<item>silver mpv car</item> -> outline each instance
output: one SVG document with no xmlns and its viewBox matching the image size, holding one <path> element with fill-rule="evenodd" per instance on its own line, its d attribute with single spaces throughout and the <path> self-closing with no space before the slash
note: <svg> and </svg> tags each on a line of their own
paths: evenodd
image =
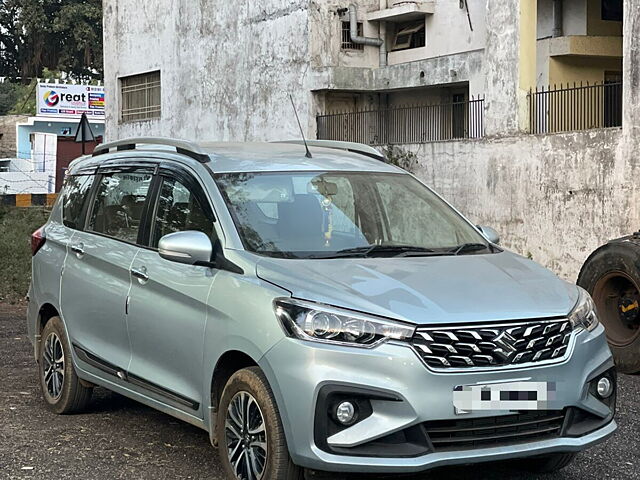
<svg viewBox="0 0 640 480">
<path fill-rule="evenodd" d="M 499 247 L 495 230 L 475 226 L 411 174 L 389 164 L 370 146 L 338 142 L 311 141 L 309 154 L 299 142 L 260 144 L 194 144 L 178 140 L 140 138 L 100 145 L 92 155 L 74 161 L 49 221 L 32 236 L 33 278 L 29 294 L 28 326 L 45 401 L 58 415 L 86 408 L 94 386 L 100 385 L 207 430 L 229 479 L 302 479 L 305 468 L 320 472 L 415 472 L 443 465 L 524 458 L 520 465 L 547 471 L 565 467 L 577 452 L 608 438 L 615 430 L 616 378 L 612 358 L 589 295 L 532 262 Z"/>
</svg>

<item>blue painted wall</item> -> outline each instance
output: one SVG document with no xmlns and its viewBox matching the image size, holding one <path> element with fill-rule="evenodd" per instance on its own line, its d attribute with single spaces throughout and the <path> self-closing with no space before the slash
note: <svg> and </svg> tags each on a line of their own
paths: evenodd
<svg viewBox="0 0 640 480">
<path fill-rule="evenodd" d="M 17 157 L 29 159 L 31 155 L 31 148 L 30 137 L 31 133 L 52 133 L 61 136 L 74 136 L 78 126 L 79 120 L 74 120 L 67 122 L 50 122 L 45 119 L 34 122 L 34 125 L 28 125 L 18 126 L 18 148 Z M 100 136 L 104 136 L 104 124 L 90 123 L 93 132 L 96 137 Z M 70 133 L 65 132 L 65 130 L 70 131 Z"/>
</svg>

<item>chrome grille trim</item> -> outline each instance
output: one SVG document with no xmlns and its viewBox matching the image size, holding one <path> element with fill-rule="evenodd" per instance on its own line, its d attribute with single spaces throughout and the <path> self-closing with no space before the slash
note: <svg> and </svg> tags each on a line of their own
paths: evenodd
<svg viewBox="0 0 640 480">
<path fill-rule="evenodd" d="M 418 327 L 411 341 L 412 347 L 429 369 L 444 372 L 477 370 L 476 369 L 492 370 L 496 368 L 521 368 L 531 365 L 539 365 L 561 363 L 570 357 L 574 346 L 574 331 L 568 318 L 521 321 L 458 326 Z"/>
</svg>

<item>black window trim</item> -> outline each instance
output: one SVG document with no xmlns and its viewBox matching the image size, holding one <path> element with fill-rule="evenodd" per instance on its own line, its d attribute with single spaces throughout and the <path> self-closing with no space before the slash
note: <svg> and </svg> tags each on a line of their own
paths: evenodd
<svg viewBox="0 0 640 480">
<path fill-rule="evenodd" d="M 144 247 L 141 243 L 143 228 L 148 210 L 148 205 L 151 197 L 152 189 L 156 180 L 158 168 L 158 164 L 153 164 L 147 163 L 134 165 L 130 164 L 100 167 L 96 170 L 95 177 L 89 196 L 89 200 L 85 206 L 83 227 L 82 231 L 86 233 L 95 235 L 138 247 Z M 102 181 L 105 175 L 117 173 L 132 173 L 130 172 L 141 173 L 149 173 L 152 175 L 151 184 L 145 200 L 145 204 L 142 211 L 141 223 L 138 227 L 137 238 L 136 242 L 132 242 L 89 229 L 89 222 L 95 206 L 95 199 L 98 188 Z"/>
<path fill-rule="evenodd" d="M 173 179 L 183 184 L 195 197 L 214 224 L 214 228 L 218 243 L 220 240 L 216 227 L 217 219 L 212 205 L 210 199 L 200 181 L 191 173 L 185 168 L 172 164 L 160 164 L 150 196 L 149 210 L 145 211 L 144 229 L 141 246 L 146 249 L 154 251 L 159 251 L 156 247 L 151 246 L 155 224 L 161 189 L 166 178 Z"/>
<path fill-rule="evenodd" d="M 244 273 L 241 268 L 226 259 L 221 253 L 225 233 L 218 221 L 215 206 L 199 176 L 185 165 L 173 163 L 166 159 L 154 157 L 143 160 L 131 158 L 114 159 L 97 166 L 83 167 L 69 175 L 89 175 L 95 178 L 85 201 L 82 213 L 82 228 L 77 229 L 88 234 L 95 235 L 143 249 L 157 252 L 157 248 L 149 247 L 151 230 L 161 187 L 163 180 L 163 176 L 172 176 L 183 183 L 188 189 L 194 193 L 207 213 L 213 221 L 217 240 L 214 246 L 214 254 L 221 263 L 218 267 L 240 275 Z M 97 190 L 105 174 L 128 172 L 134 172 L 138 173 L 145 170 L 153 175 L 142 212 L 141 222 L 138 228 L 138 237 L 135 243 L 88 229 L 89 220 L 95 203 Z M 214 173 L 205 165 L 213 177 Z M 217 188 L 217 183 L 214 178 L 214 183 Z"/>
<path fill-rule="evenodd" d="M 65 206 L 64 197 L 66 193 L 66 185 L 61 194 L 62 198 L 61 210 L 62 218 L 62 223 L 65 227 L 75 231 L 84 231 L 86 220 L 86 214 L 88 207 L 91 203 L 92 194 L 94 189 L 96 178 L 95 172 L 79 172 L 70 175 L 68 174 L 65 178 L 65 184 L 67 178 L 81 176 L 92 177 L 92 183 L 85 196 L 76 227 L 69 226 L 66 222 L 65 217 Z"/>
</svg>

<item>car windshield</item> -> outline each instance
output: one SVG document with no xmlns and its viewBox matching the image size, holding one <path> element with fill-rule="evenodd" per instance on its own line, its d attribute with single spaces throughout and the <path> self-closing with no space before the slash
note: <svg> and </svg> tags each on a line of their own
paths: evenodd
<svg viewBox="0 0 640 480">
<path fill-rule="evenodd" d="M 367 256 L 400 256 L 487 253 L 493 249 L 480 233 L 434 193 L 410 175 L 397 173 L 332 172 L 252 172 L 216 174 L 216 178 L 246 249 L 264 255 L 289 258 L 325 258 Z"/>
</svg>

